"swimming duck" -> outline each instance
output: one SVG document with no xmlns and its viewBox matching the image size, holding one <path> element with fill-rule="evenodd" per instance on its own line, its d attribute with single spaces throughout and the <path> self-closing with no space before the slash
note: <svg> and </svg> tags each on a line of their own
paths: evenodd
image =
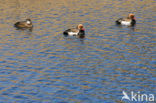
<svg viewBox="0 0 156 103">
<path fill-rule="evenodd" d="M 31 19 L 27 19 L 24 21 L 20 21 L 15 23 L 14 26 L 17 28 L 22 28 L 20 29 L 25 28 L 32 28 L 33 27 Z"/>
<path fill-rule="evenodd" d="M 117 20 L 116 19 L 116 24 L 119 25 L 133 26 L 136 24 L 135 15 L 133 14 L 129 14 L 127 18 L 121 18 Z"/>
<path fill-rule="evenodd" d="M 86 35 L 85 34 L 85 30 L 83 25 L 81 24 L 80 24 L 75 28 L 68 29 L 63 32 L 64 35 L 75 36 L 79 35 L 80 36 Z"/>
</svg>

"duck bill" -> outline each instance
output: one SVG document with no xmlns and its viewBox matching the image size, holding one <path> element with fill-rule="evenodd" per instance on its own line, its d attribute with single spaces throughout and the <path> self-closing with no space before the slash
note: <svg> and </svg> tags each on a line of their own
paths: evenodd
<svg viewBox="0 0 156 103">
<path fill-rule="evenodd" d="M 81 30 L 85 31 L 85 29 L 83 27 Z"/>
<path fill-rule="evenodd" d="M 136 20 L 136 17 L 135 17 L 132 19 Z"/>
</svg>

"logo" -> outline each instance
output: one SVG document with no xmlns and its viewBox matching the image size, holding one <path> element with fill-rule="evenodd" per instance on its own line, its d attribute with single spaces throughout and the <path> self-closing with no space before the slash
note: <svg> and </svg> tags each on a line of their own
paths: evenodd
<svg viewBox="0 0 156 103">
<path fill-rule="evenodd" d="M 141 94 L 139 90 L 137 93 L 134 93 L 132 90 L 129 96 L 125 91 L 122 91 L 123 96 L 121 100 L 121 101 L 125 100 L 132 101 L 144 101 L 148 102 L 146 101 L 151 102 L 155 101 L 154 98 L 154 94 Z"/>
</svg>

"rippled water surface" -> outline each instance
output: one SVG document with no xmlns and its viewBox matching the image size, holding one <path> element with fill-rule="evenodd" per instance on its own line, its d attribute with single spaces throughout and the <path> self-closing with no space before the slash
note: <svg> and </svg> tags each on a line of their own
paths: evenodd
<svg viewBox="0 0 156 103">
<path fill-rule="evenodd" d="M 156 40 L 155 38 L 156 32 L 155 20 L 156 22 L 155 8 L 156 4 L 155 0 L 0 0 L 0 103 L 121 103 L 122 91 L 126 91 L 129 95 L 131 91 L 137 92 L 139 91 L 143 94 L 156 94 L 156 69 L 154 68 L 156 63 L 156 45 Z M 86 30 L 86 37 L 82 39 L 74 37 L 64 37 L 62 34 L 63 31 L 71 27 L 75 27 L 79 23 L 83 24 Z M 114 22 L 118 18 L 127 16 L 131 12 L 136 14 L 137 24 L 134 28 L 130 27 L 117 27 Z M 16 21 L 23 20 L 26 18 L 31 18 L 33 23 L 34 27 L 32 32 L 28 31 L 17 30 L 12 26 Z M 126 99 L 124 103 L 129 103 Z"/>
</svg>

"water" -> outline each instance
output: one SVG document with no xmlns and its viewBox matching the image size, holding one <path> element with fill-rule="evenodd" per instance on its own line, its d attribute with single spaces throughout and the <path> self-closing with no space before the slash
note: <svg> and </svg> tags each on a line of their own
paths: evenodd
<svg viewBox="0 0 156 103">
<path fill-rule="evenodd" d="M 127 0 L 126 2 L 123 0 L 58 0 L 25 0 L 0 0 L 0 9 L 1 13 L 0 20 L 0 103 L 121 103 L 122 91 L 126 91 L 129 95 L 131 91 L 137 92 L 139 91 L 143 94 L 156 94 L 156 72 L 155 67 L 156 62 L 155 57 L 155 27 L 155 22 L 156 18 L 155 11 L 155 0 Z M 80 23 L 82 23 L 86 30 L 86 37 L 83 39 L 72 37 L 64 37 L 62 34 L 63 31 Z M 128 27 L 117 27 L 114 23 L 115 20 L 126 15 L 131 12 L 136 14 L 137 24 L 134 28 Z M 16 21 L 23 20 L 26 18 L 31 18 L 33 22 L 34 27 L 32 32 L 16 30 L 13 25 Z M 125 103 L 129 103 L 130 102 L 124 99 Z"/>
</svg>

